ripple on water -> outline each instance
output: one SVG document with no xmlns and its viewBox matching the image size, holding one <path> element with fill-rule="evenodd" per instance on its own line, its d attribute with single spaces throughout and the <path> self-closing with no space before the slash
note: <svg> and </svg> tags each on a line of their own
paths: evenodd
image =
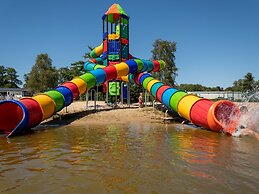
<svg viewBox="0 0 259 194">
<path fill-rule="evenodd" d="M 92 193 L 198 193 L 255 193 L 258 189 L 259 176 L 258 151 L 259 146 L 256 140 L 248 137 L 244 138 L 235 138 L 216 133 L 180 125 L 152 125 L 148 123 L 132 123 L 125 125 L 89 126 L 80 127 L 66 126 L 41 130 L 31 135 L 14 138 L 7 142 L 2 136 L 0 143 L 0 180 L 2 193 L 36 193 L 40 191 L 44 193 L 83 193 L 87 192 Z"/>
</svg>

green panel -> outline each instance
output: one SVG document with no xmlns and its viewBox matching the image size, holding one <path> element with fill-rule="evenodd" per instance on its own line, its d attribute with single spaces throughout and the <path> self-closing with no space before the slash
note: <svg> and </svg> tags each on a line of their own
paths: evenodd
<svg viewBox="0 0 259 194">
<path fill-rule="evenodd" d="M 128 45 L 123 45 L 122 48 L 122 58 L 128 59 L 128 52 L 129 54 L 128 49 L 129 48 Z"/>
<path fill-rule="evenodd" d="M 96 78 L 90 73 L 86 73 L 80 76 L 80 78 L 82 78 L 87 84 L 87 88 L 88 90 L 96 85 Z"/>
<path fill-rule="evenodd" d="M 127 34 L 128 32 L 128 26 L 127 25 L 123 25 L 121 30 L 122 32 L 122 34 Z"/>
<path fill-rule="evenodd" d="M 146 89 L 147 89 L 147 86 L 148 82 L 154 79 L 153 77 L 148 77 L 144 79 L 143 84 L 143 88 Z"/>
<path fill-rule="evenodd" d="M 119 60 L 119 55 L 110 55 L 109 54 L 108 59 L 113 61 L 118 60 Z"/>
<path fill-rule="evenodd" d="M 122 52 L 122 58 L 127 59 L 128 59 L 128 52 Z"/>
<path fill-rule="evenodd" d="M 109 95 L 114 96 L 116 96 L 116 93 L 118 97 L 120 94 L 120 82 L 109 82 Z M 116 88 L 117 86 L 117 90 Z"/>
<path fill-rule="evenodd" d="M 126 33 L 122 33 L 121 37 L 124 38 L 128 39 L 128 34 Z"/>
<path fill-rule="evenodd" d="M 122 23 L 124 24 L 128 24 L 129 23 L 128 19 L 122 18 Z"/>
<path fill-rule="evenodd" d="M 120 25 L 116 25 L 116 34 L 120 35 Z"/>
<path fill-rule="evenodd" d="M 182 91 L 177 91 L 177 92 L 173 94 L 170 100 L 170 106 L 172 109 L 173 110 L 176 112 L 178 112 L 178 108 L 177 107 L 179 102 L 182 98 L 183 97 L 186 95 L 187 95 L 187 93 Z"/>
<path fill-rule="evenodd" d="M 61 110 L 62 110 L 62 109 L 64 106 L 65 99 L 63 95 L 59 92 L 55 90 L 51 90 L 47 92 L 44 93 L 47 95 L 52 98 L 55 103 L 56 107 L 55 108 L 55 112 L 57 112 Z"/>
<path fill-rule="evenodd" d="M 127 25 L 123 25 L 121 31 L 121 36 L 124 38 L 128 39 L 128 26 Z"/>
</svg>

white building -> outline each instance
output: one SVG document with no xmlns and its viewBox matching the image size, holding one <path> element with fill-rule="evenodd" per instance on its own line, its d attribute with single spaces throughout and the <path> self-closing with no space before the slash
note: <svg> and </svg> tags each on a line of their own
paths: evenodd
<svg viewBox="0 0 259 194">
<path fill-rule="evenodd" d="M 21 97 L 32 96 L 32 92 L 31 92 L 28 90 L 21 88 L 0 88 L 0 100 L 16 99 L 17 100 L 21 98 Z"/>
</svg>

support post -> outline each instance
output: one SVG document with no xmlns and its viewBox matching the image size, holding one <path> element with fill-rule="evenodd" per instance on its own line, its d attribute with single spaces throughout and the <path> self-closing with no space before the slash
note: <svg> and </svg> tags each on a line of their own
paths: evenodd
<svg viewBox="0 0 259 194">
<path fill-rule="evenodd" d="M 109 95 L 108 97 L 109 93 L 109 81 L 107 81 L 107 85 L 106 96 L 106 104 L 108 104 L 108 103 L 109 97 L 108 99 Z"/>
<path fill-rule="evenodd" d="M 145 89 L 145 108 L 147 105 L 147 93 Z"/>
<path fill-rule="evenodd" d="M 121 100 L 120 98 L 122 106 L 123 104 L 123 94 L 124 96 L 123 89 L 123 85 L 124 85 L 122 81 L 121 83 Z"/>
<path fill-rule="evenodd" d="M 127 102 L 129 108 L 130 106 L 130 83 L 127 83 Z"/>
<path fill-rule="evenodd" d="M 96 96 L 96 101 L 98 101 L 98 85 L 95 87 L 97 87 L 96 91 L 97 95 L 96 93 L 97 98 Z"/>
<path fill-rule="evenodd" d="M 96 103 L 96 99 L 98 94 L 97 94 L 95 90 L 94 91 L 94 110 L 96 111 L 97 108 Z"/>
<path fill-rule="evenodd" d="M 87 91 L 86 94 L 86 109 L 87 111 L 89 106 L 88 105 L 88 101 L 89 93 L 88 92 L 90 91 Z"/>
</svg>

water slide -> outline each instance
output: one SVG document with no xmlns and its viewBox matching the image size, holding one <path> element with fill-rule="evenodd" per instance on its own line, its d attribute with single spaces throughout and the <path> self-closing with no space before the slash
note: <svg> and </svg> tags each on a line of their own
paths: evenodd
<svg viewBox="0 0 259 194">
<path fill-rule="evenodd" d="M 7 137 L 23 134 L 29 129 L 37 126 L 44 120 L 49 118 L 57 112 L 65 107 L 70 105 L 74 100 L 78 98 L 79 94 L 83 94 L 96 85 L 102 84 L 107 81 L 117 79 L 121 79 L 132 83 L 136 83 L 142 86 L 162 103 L 169 108 L 176 112 L 181 116 L 198 126 L 215 131 L 219 132 L 223 130 L 231 134 L 236 127 L 240 115 L 238 107 L 233 102 L 225 100 L 214 102 L 176 89 L 171 87 L 167 86 L 158 80 L 154 79 L 149 73 L 143 73 L 145 72 L 158 71 L 162 70 L 165 64 L 164 61 L 151 61 L 136 59 L 132 59 L 122 62 L 113 66 L 101 67 L 86 73 L 67 82 L 66 82 L 52 90 L 27 98 L 23 98 L 19 101 L 12 100 L 0 101 L 0 130 L 4 131 L 7 135 Z"/>
<path fill-rule="evenodd" d="M 95 58 L 99 57 L 103 52 L 103 43 L 101 43 L 101 44 L 93 49 L 90 53 L 90 57 Z"/>
</svg>

